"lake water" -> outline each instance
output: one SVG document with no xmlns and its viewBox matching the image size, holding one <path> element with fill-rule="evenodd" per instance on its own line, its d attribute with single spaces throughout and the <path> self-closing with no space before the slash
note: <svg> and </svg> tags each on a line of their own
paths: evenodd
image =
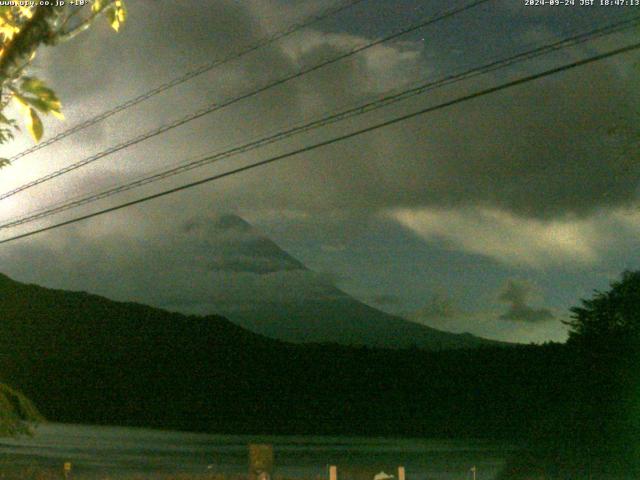
<svg viewBox="0 0 640 480">
<path fill-rule="evenodd" d="M 399 465 L 405 465 L 407 480 L 459 480 L 472 478 L 471 467 L 476 466 L 478 479 L 487 480 L 495 477 L 512 448 L 481 441 L 455 441 L 353 437 L 287 436 L 241 436 L 197 434 L 134 428 L 52 424 L 41 425 L 32 438 L 0 439 L 0 463 L 61 469 L 64 462 L 71 461 L 76 478 L 114 478 L 155 472 L 170 473 L 203 473 L 247 474 L 248 443 L 268 443 L 274 446 L 275 474 L 280 477 L 307 479 L 328 478 L 328 465 L 338 465 L 338 480 L 341 472 L 383 469 L 389 473 Z"/>
</svg>

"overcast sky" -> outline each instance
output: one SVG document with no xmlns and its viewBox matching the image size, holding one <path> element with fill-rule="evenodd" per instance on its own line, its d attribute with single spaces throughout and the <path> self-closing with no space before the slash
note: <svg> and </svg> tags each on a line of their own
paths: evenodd
<svg viewBox="0 0 640 480">
<path fill-rule="evenodd" d="M 567 309 L 596 289 L 602 289 L 625 269 L 640 269 L 638 186 L 640 171 L 637 148 L 640 95 L 640 56 L 633 52 L 451 107 L 292 158 L 115 213 L 0 246 L 1 271 L 18 280 L 59 288 L 87 290 L 118 299 L 134 300 L 186 311 L 195 303 L 215 311 L 216 301 L 231 303 L 266 297 L 283 288 L 303 285 L 289 259 L 275 268 L 253 240 L 231 238 L 217 219 L 226 212 L 239 215 L 324 280 L 372 306 L 448 330 L 522 342 L 564 339 Z M 8 220 L 64 200 L 92 192 L 312 120 L 421 81 L 441 78 L 634 15 L 634 8 L 526 7 L 518 0 L 496 0 L 257 95 L 3 201 L 0 220 Z M 129 20 L 117 35 L 104 22 L 69 43 L 39 52 L 32 73 L 47 80 L 62 98 L 66 121 L 46 120 L 46 138 L 201 65 L 242 49 L 333 3 L 328 1 L 197 1 L 129 0 Z M 365 1 L 336 16 L 222 66 L 23 159 L 0 172 L 0 191 L 4 192 L 215 102 L 219 103 L 441 11 L 470 2 Z M 78 209 L 0 234 L 3 238 L 294 149 L 471 92 L 638 41 L 637 28 L 420 95 L 400 103 Z M 27 137 L 2 148 L 7 157 L 31 145 Z"/>
</svg>

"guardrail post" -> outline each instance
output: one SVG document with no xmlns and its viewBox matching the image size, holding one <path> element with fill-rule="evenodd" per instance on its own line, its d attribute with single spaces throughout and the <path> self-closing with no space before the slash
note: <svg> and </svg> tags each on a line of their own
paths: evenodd
<svg viewBox="0 0 640 480">
<path fill-rule="evenodd" d="M 249 444 L 249 480 L 271 480 L 273 469 L 274 459 L 273 450 L 273 446 L 268 444 Z"/>
<path fill-rule="evenodd" d="M 337 480 L 337 466 L 333 465 L 330 465 L 329 468 L 329 480 Z"/>
</svg>

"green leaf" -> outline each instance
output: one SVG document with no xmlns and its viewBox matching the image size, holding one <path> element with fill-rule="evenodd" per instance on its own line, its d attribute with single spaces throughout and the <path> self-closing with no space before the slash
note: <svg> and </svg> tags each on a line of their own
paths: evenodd
<svg viewBox="0 0 640 480">
<path fill-rule="evenodd" d="M 116 0 L 111 8 L 107 11 L 109 21 L 111 26 L 116 32 L 119 31 L 120 26 L 124 23 L 127 17 L 127 11 L 123 1 L 121 0 Z"/>
<path fill-rule="evenodd" d="M 117 16 L 115 8 L 110 8 L 107 13 L 108 17 L 108 20 L 112 28 L 117 32 L 119 29 L 120 23 Z"/>
<path fill-rule="evenodd" d="M 28 104 L 32 106 L 39 111 L 43 113 L 48 113 L 50 109 L 49 105 L 44 101 L 37 98 L 29 97 L 23 97 L 23 98 Z"/>
<path fill-rule="evenodd" d="M 41 99 L 47 101 L 59 101 L 57 96 L 53 90 L 49 88 L 40 80 L 36 78 L 30 77 L 24 77 L 21 86 L 21 90 L 36 96 Z"/>
<path fill-rule="evenodd" d="M 25 107 L 31 106 L 42 113 L 46 114 L 51 113 L 59 119 L 65 119 L 61 112 L 61 103 L 53 93 L 51 95 L 47 94 L 39 98 L 24 95 L 15 91 L 14 90 L 15 97 L 19 104 Z"/>
<path fill-rule="evenodd" d="M 35 89 L 36 90 L 41 88 L 45 88 L 45 84 L 42 80 L 32 77 L 25 76 L 22 80 L 22 89 L 33 93 Z"/>
<path fill-rule="evenodd" d="M 126 8 L 125 4 L 123 0 L 116 0 L 115 4 L 116 6 L 116 10 L 120 23 L 124 23 L 126 21 L 128 12 Z"/>
<path fill-rule="evenodd" d="M 28 119 L 27 126 L 30 133 L 37 143 L 42 137 L 44 130 L 43 124 L 35 109 L 30 107 L 29 112 L 30 114 Z"/>
<path fill-rule="evenodd" d="M 10 165 L 10 163 L 9 159 L 5 158 L 0 158 L 0 168 L 2 168 L 6 167 Z"/>
</svg>

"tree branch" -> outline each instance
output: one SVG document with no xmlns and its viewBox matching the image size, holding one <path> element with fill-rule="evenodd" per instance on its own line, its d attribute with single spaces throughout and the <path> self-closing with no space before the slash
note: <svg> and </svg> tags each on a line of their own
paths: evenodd
<svg viewBox="0 0 640 480">
<path fill-rule="evenodd" d="M 58 15 L 62 7 L 40 6 L 36 8 L 32 17 L 27 21 L 23 27 L 9 43 L 4 50 L 0 58 L 0 85 L 4 85 L 7 80 L 14 77 L 24 63 L 25 59 L 29 59 L 41 44 L 49 44 L 52 40 L 52 34 L 51 23 L 52 19 Z"/>
<path fill-rule="evenodd" d="M 115 0 L 111 0 L 105 4 L 100 10 L 92 12 L 88 17 L 68 31 L 63 31 L 62 28 L 66 25 L 67 21 L 63 24 L 61 29 L 57 32 L 56 37 L 56 41 L 66 41 L 72 38 L 86 30 L 90 27 L 93 22 L 98 16 L 102 14 L 111 6 L 115 3 Z"/>
</svg>

